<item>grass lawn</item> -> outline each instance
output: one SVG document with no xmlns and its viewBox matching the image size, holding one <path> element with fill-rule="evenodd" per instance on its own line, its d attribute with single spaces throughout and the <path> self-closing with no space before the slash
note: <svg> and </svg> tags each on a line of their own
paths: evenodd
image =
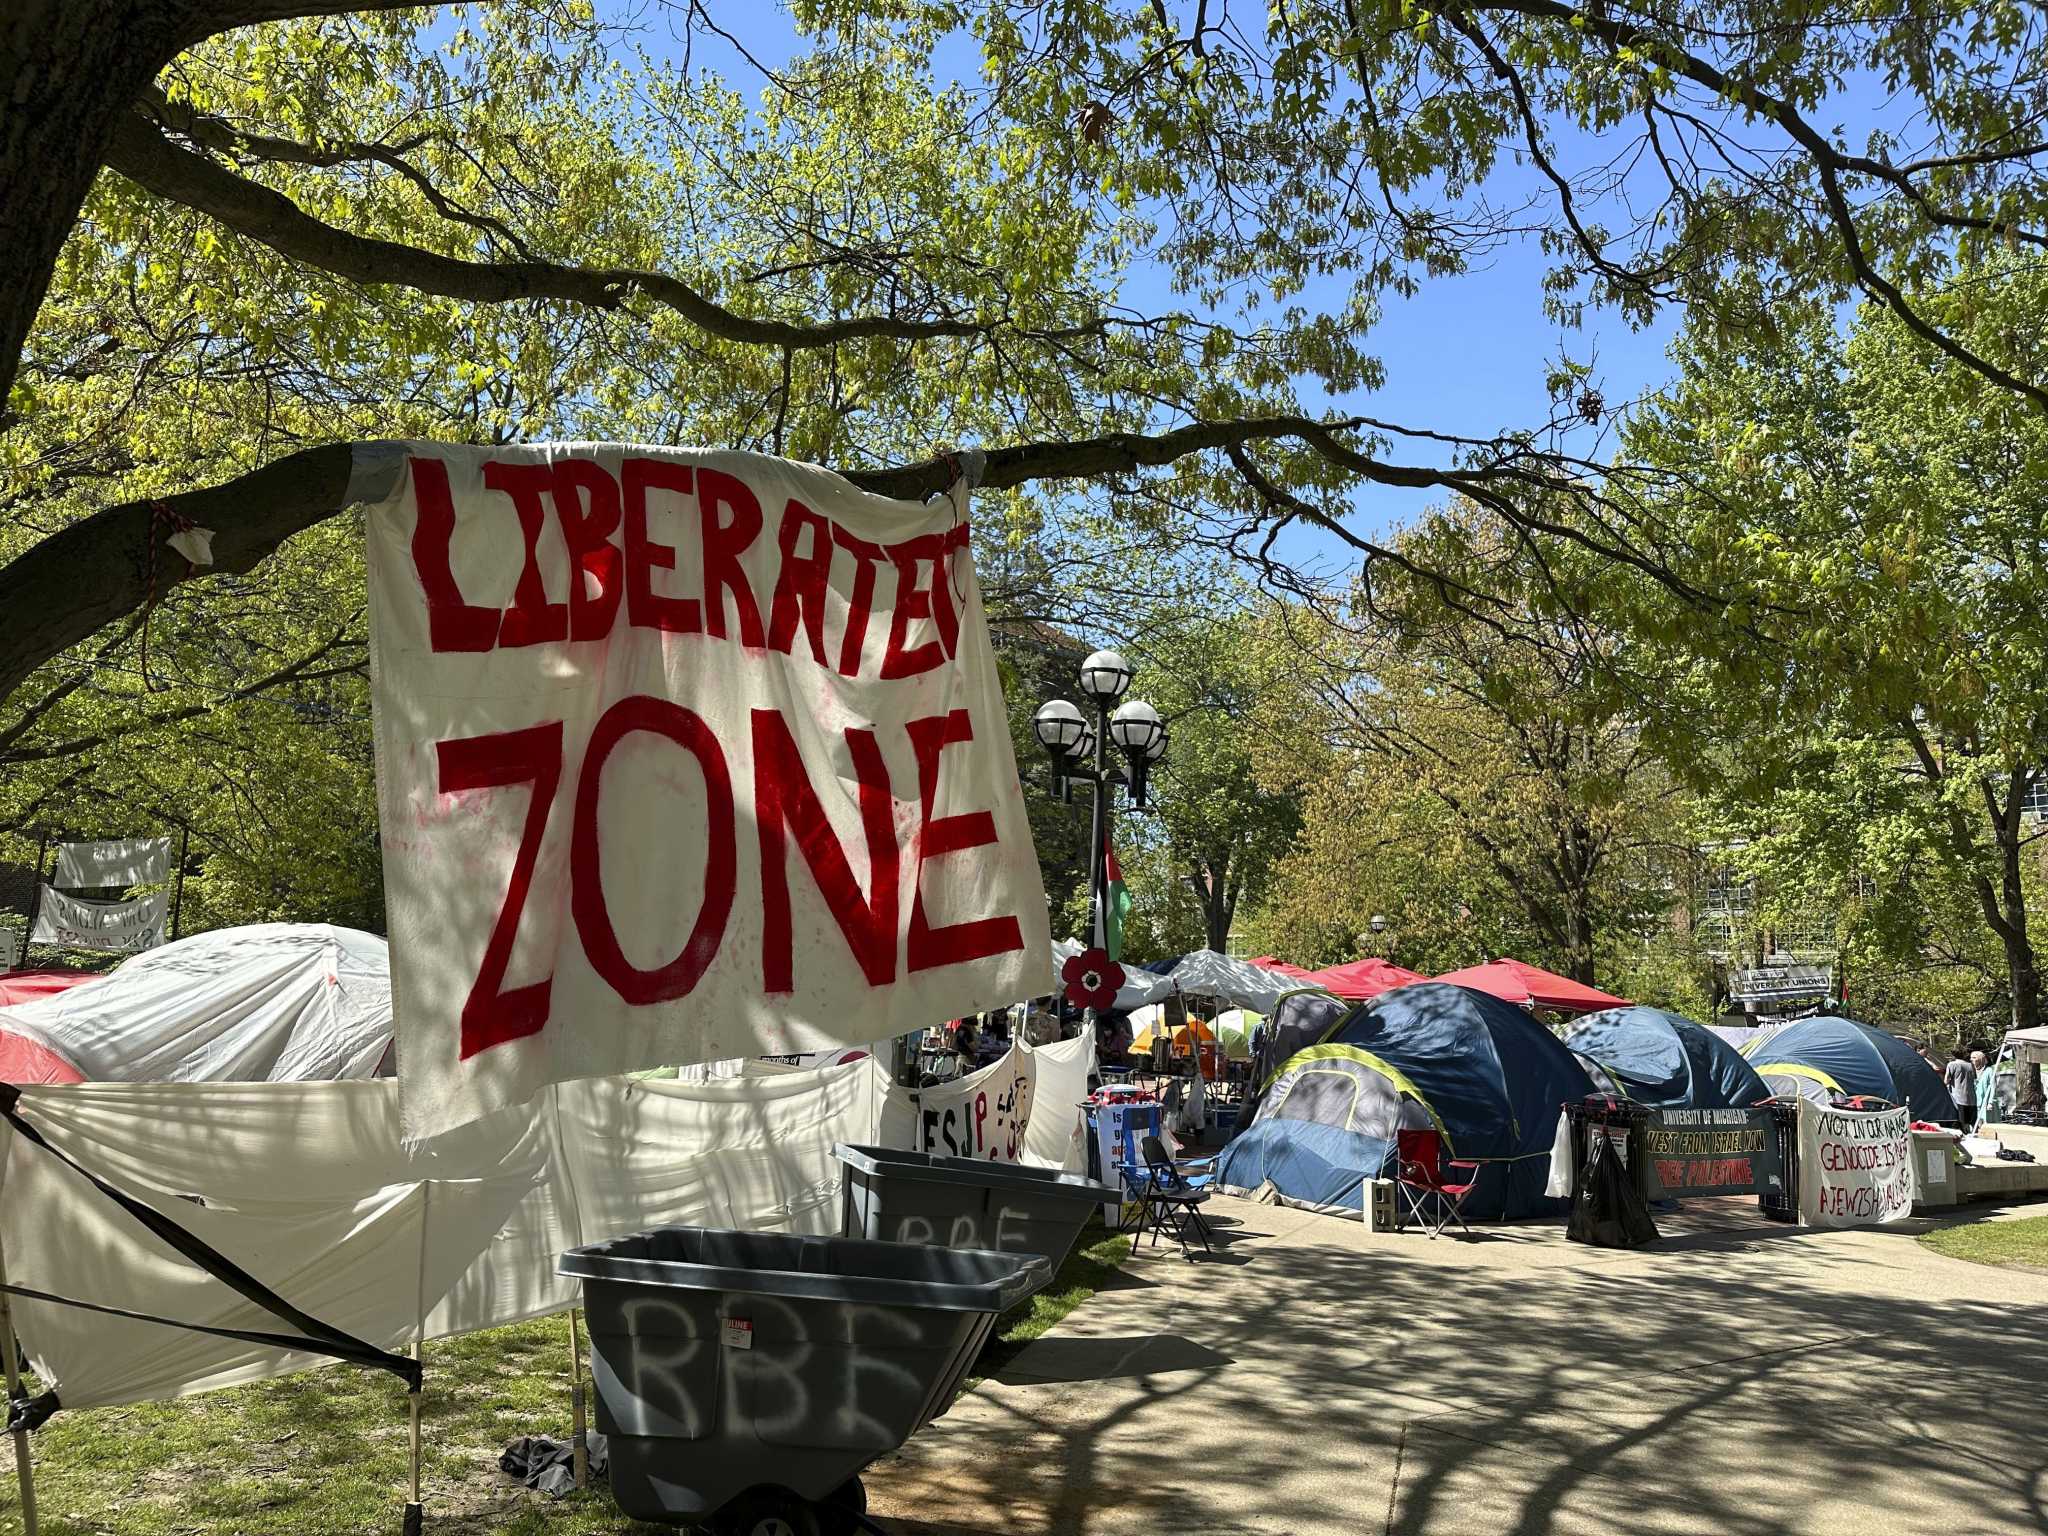
<svg viewBox="0 0 2048 1536">
<path fill-rule="evenodd" d="M 2018 1265 L 2048 1270 L 2048 1215 L 2012 1220 L 1981 1220 L 1928 1233 L 1918 1239 L 1924 1244 L 1948 1256 L 1989 1264 Z"/>
<path fill-rule="evenodd" d="M 385 1536 L 399 1529 L 408 1476 L 406 1399 L 400 1384 L 382 1373 L 334 1367 L 166 1403 L 59 1413 L 32 1436 L 40 1528 L 44 1536 Z M 620 1515 L 603 1487 L 554 1502 L 517 1487 L 496 1468 L 502 1448 L 520 1435 L 570 1433 L 567 1317 L 554 1317 L 428 1345 L 423 1400 L 423 1500 L 429 1531 L 541 1536 L 648 1531 Z M 1091 1224 L 1049 1288 L 1003 1317 L 976 1371 L 984 1375 L 1066 1315 L 1111 1276 L 1129 1253 L 1129 1241 Z M 22 1529 L 10 1439 L 0 1436 L 0 1533 Z"/>
</svg>

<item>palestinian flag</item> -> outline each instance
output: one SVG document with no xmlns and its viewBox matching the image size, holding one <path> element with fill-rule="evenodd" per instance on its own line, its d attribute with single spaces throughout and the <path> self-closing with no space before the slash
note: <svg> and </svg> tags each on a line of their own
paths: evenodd
<svg viewBox="0 0 2048 1536">
<path fill-rule="evenodd" d="M 1111 961 L 1121 961 L 1124 920 L 1132 904 L 1113 848 L 1105 835 L 1103 850 L 1102 876 L 1104 888 L 1099 906 L 1101 932 L 1095 937 Z"/>
</svg>

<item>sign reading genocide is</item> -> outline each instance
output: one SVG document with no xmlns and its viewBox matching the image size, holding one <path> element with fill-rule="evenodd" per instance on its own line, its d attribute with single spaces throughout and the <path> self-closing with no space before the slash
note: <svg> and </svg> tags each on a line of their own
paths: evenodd
<svg viewBox="0 0 2048 1536">
<path fill-rule="evenodd" d="M 857 1045 L 1048 990 L 1048 918 L 963 519 L 965 492 L 924 505 L 866 494 L 826 470 L 748 453 L 581 445 L 495 449 L 413 445 L 390 496 L 369 514 L 374 736 L 406 1134 L 432 1135 L 560 1081 L 653 1065 Z"/>
<path fill-rule="evenodd" d="M 1838 1112 L 1802 1100 L 1799 1109 L 1801 1219 L 1808 1225 L 1835 1227 L 1894 1222 L 1910 1216 L 1913 1201 L 1909 1112 L 1905 1107 L 1876 1113 Z"/>
<path fill-rule="evenodd" d="M 1711 1108 L 1707 1109 L 1660 1109 L 1652 1112 L 1646 1144 L 1659 1182 L 1673 1196 L 1701 1196 L 1782 1190 L 1783 1176 L 1777 1129 L 1770 1109 Z"/>
</svg>

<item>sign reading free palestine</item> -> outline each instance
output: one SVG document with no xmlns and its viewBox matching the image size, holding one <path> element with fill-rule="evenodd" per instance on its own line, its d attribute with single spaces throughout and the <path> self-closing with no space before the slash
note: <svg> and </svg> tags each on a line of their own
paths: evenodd
<svg viewBox="0 0 2048 1536">
<path fill-rule="evenodd" d="M 524 1099 L 548 1083 L 657 1065 L 861 1044 L 1050 990 L 1048 917 L 967 535 L 964 491 L 923 504 L 866 494 L 827 470 L 749 453 L 582 445 L 493 448 L 416 445 L 368 522 L 374 725 L 404 1131 L 426 1137 Z"/>
</svg>

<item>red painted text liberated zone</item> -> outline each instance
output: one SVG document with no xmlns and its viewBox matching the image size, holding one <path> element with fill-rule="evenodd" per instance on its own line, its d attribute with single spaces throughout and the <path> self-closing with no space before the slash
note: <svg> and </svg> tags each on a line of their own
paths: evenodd
<svg viewBox="0 0 2048 1536">
<path fill-rule="evenodd" d="M 509 606 L 471 603 L 457 586 L 449 550 L 456 520 L 445 465 L 429 458 L 411 461 L 419 516 L 411 545 L 435 652 L 473 652 L 604 637 L 616 625 L 733 639 L 744 648 L 790 655 L 799 637 L 814 662 L 854 677 L 862 663 L 880 564 L 892 565 L 898 580 L 878 676 L 904 678 L 941 666 L 956 651 L 959 621 L 945 567 L 966 526 L 885 547 L 858 538 L 791 499 L 776 534 L 781 559 L 766 618 L 739 560 L 764 530 L 758 498 L 735 476 L 667 461 L 627 458 L 618 479 L 592 460 L 486 463 L 484 485 L 507 494 L 524 538 L 525 564 Z M 613 703 L 593 728 L 570 799 L 570 911 L 589 964 L 627 1004 L 653 1004 L 689 995 L 718 954 L 737 895 L 737 798 L 725 746 L 699 714 L 670 699 L 636 694 Z M 934 816 L 944 749 L 974 739 L 967 710 L 907 721 L 919 809 L 908 859 L 897 841 L 896 790 L 874 729 L 847 728 L 870 876 L 863 892 L 780 710 L 751 710 L 752 804 L 762 870 L 762 988 L 769 995 L 795 990 L 788 854 L 792 841 L 871 987 L 896 980 L 904 866 L 912 868 L 904 969 L 914 973 L 1022 949 L 1020 922 L 1009 913 L 938 925 L 928 919 L 919 878 L 926 862 L 998 841 L 989 812 Z M 648 969 L 626 958 L 605 904 L 597 810 L 606 760 L 632 733 L 656 735 L 694 758 L 704 777 L 705 895 L 688 936 L 672 959 Z M 506 893 L 461 1017 L 461 1057 L 540 1032 L 549 1018 L 553 976 L 509 989 L 504 984 L 542 843 L 562 790 L 564 726 L 559 722 L 435 743 L 441 793 L 524 785 L 532 790 Z M 659 593 L 654 572 L 675 569 L 675 549 L 649 537 L 648 492 L 697 497 L 703 540 L 701 596 Z M 825 596 L 835 551 L 856 562 L 846 622 L 830 660 L 824 632 Z M 537 549 L 551 509 L 577 575 L 559 600 L 546 591 Z M 911 625 L 928 618 L 937 638 L 910 646 Z"/>
</svg>

